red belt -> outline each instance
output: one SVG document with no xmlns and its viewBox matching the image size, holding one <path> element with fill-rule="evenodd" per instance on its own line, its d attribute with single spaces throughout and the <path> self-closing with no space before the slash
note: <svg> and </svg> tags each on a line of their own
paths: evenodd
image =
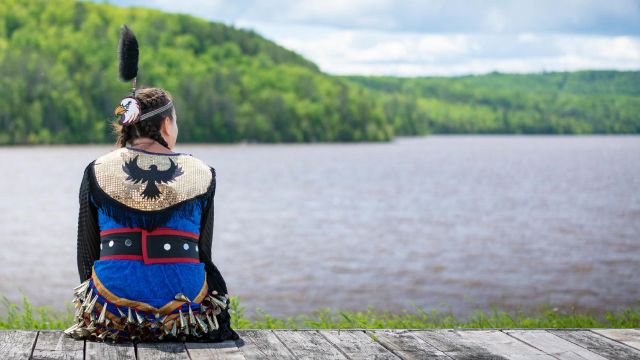
<svg viewBox="0 0 640 360">
<path fill-rule="evenodd" d="M 101 244 L 100 260 L 144 260 L 145 264 L 170 263 L 200 263 L 198 242 L 200 236 L 194 233 L 166 228 L 158 228 L 151 232 L 138 228 L 119 228 L 102 231 L 100 234 Z"/>
</svg>

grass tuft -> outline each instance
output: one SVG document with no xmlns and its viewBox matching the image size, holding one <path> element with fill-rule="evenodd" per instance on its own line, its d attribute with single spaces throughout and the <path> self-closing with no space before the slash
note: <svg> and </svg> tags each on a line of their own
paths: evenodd
<svg viewBox="0 0 640 360">
<path fill-rule="evenodd" d="M 635 308 L 620 308 L 616 311 L 610 311 L 599 318 L 589 314 L 578 314 L 574 310 L 564 311 L 544 303 L 526 311 L 519 307 L 511 314 L 494 306 L 490 311 L 486 311 L 467 298 L 476 308 L 468 312 L 465 318 L 460 319 L 454 316 L 450 306 L 445 303 L 439 304 L 448 308 L 449 312 L 442 312 L 431 307 L 429 313 L 412 303 L 415 314 L 403 309 L 402 314 L 393 314 L 387 310 L 379 310 L 369 305 L 365 311 L 356 312 L 327 309 L 320 309 L 310 314 L 282 317 L 273 317 L 259 308 L 250 320 L 245 312 L 246 306 L 241 306 L 242 298 L 232 297 L 229 310 L 232 318 L 232 327 L 236 329 L 336 329 L 355 328 L 367 330 L 372 329 L 399 329 L 403 328 L 418 329 L 453 328 L 640 328 L 640 300 Z M 0 315 L 0 329 L 65 329 L 73 324 L 73 307 L 67 302 L 68 311 L 55 311 L 49 307 L 33 308 L 23 294 L 23 306 L 17 306 L 3 296 L 1 302 L 5 315 Z"/>
</svg>

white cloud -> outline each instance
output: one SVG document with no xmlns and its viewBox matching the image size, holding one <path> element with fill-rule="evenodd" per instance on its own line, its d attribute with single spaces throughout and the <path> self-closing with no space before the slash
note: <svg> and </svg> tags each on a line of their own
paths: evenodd
<svg viewBox="0 0 640 360">
<path fill-rule="evenodd" d="M 587 58 L 614 61 L 636 61 L 640 60 L 640 38 L 627 36 L 615 37 L 592 36 L 588 37 L 573 36 L 559 37 L 556 44 L 557 47 L 563 49 L 566 56 L 575 55 Z"/>
<path fill-rule="evenodd" d="M 524 43 L 530 43 L 538 41 L 538 37 L 533 33 L 521 33 L 523 34 L 519 34 L 517 38 L 519 42 Z"/>
<path fill-rule="evenodd" d="M 470 46 L 467 35 L 433 35 L 422 35 L 417 48 L 422 52 L 436 56 L 441 55 L 452 55 L 468 53 L 470 50 Z"/>
<path fill-rule="evenodd" d="M 629 37 L 626 36 L 622 37 L 618 37 L 611 39 L 601 39 L 597 41 L 594 47 L 600 56 L 606 58 L 614 60 L 640 60 L 640 45 L 637 39 L 633 39 Z"/>
<path fill-rule="evenodd" d="M 316 62 L 322 70 L 334 74 L 388 75 L 412 76 L 480 74 L 493 71 L 510 72 L 572 71 L 586 69 L 640 69 L 640 37 L 577 36 L 573 35 L 527 33 L 515 35 L 496 34 L 490 35 L 460 34 L 451 35 L 389 32 L 324 28 L 320 30 L 304 27 L 295 30 L 290 27 L 281 28 L 271 25 L 264 28 L 268 37 Z"/>
<path fill-rule="evenodd" d="M 407 58 L 408 54 L 407 42 L 398 41 L 396 42 L 386 42 L 377 44 L 371 48 L 361 51 L 354 52 L 350 58 L 352 60 L 365 62 L 378 61 L 401 61 Z"/>
<path fill-rule="evenodd" d="M 295 51 L 318 64 L 323 71 L 335 74 L 395 75 L 406 76 L 478 74 L 493 71 L 510 72 L 570 71 L 585 69 L 640 69 L 640 2 L 636 0 L 523 0 L 516 1 L 498 0 L 469 1 L 459 0 L 237 0 L 183 0 L 176 2 L 164 0 L 110 0 L 117 4 L 155 7 L 167 11 L 187 13 L 207 19 L 249 28 L 285 47 Z"/>
<path fill-rule="evenodd" d="M 506 26 L 506 20 L 505 16 L 502 11 L 498 8 L 494 8 L 489 11 L 484 17 L 484 24 L 483 22 L 484 27 L 490 31 L 495 32 L 500 32 L 504 30 Z"/>
</svg>

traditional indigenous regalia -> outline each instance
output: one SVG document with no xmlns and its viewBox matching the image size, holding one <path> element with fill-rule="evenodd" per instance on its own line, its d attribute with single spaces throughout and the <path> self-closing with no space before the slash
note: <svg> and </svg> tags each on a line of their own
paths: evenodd
<svg viewBox="0 0 640 360">
<path fill-rule="evenodd" d="M 192 340 L 219 341 L 239 338 L 230 326 L 229 298 L 225 281 L 211 259 L 214 218 L 215 170 L 202 161 L 188 154 L 162 154 L 126 147 L 111 152 L 97 159 L 86 167 L 79 194 L 80 208 L 78 222 L 77 257 L 81 284 L 75 288 L 75 325 L 65 331 L 67 335 L 91 340 L 132 341 Z M 122 114 L 121 122 L 139 120 L 130 114 Z M 137 101 L 126 108 L 127 112 L 136 110 Z M 146 114 L 133 114 L 142 118 Z"/>
</svg>

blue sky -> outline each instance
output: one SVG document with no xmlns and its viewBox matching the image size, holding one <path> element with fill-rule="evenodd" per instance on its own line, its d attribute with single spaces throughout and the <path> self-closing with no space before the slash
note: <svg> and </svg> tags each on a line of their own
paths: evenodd
<svg viewBox="0 0 640 360">
<path fill-rule="evenodd" d="M 190 14 L 202 18 L 251 29 L 285 47 L 295 51 L 318 64 L 323 71 L 333 74 L 391 75 L 398 76 L 442 76 L 487 73 L 493 71 L 516 73 L 594 69 L 640 70 L 640 0 L 610 0 L 604 1 L 582 0 L 514 0 L 508 1 L 486 0 L 481 1 L 439 0 L 408 1 L 396 0 L 208 0 L 136 0 L 130 1 L 110 0 L 116 6 L 141 6 L 170 12 Z"/>
</svg>

